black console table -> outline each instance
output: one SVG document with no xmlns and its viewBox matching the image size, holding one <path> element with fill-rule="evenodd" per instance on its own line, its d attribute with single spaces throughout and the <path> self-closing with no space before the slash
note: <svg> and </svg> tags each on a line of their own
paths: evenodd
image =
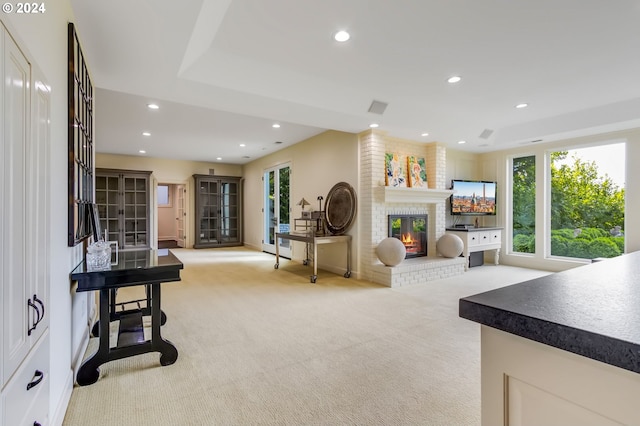
<svg viewBox="0 0 640 426">
<path fill-rule="evenodd" d="M 99 325 L 97 329 L 99 337 L 99 349 L 82 363 L 77 375 L 77 383 L 82 386 L 95 383 L 99 377 L 99 366 L 109 361 L 150 352 L 161 352 L 160 363 L 164 366 L 173 364 L 177 360 L 178 352 L 174 345 L 161 337 L 160 328 L 165 319 L 161 310 L 160 284 L 165 282 L 180 281 L 180 269 L 184 268 L 182 263 L 170 250 L 146 250 L 122 251 L 118 254 L 117 263 L 111 265 L 110 270 L 88 271 L 84 261 L 73 270 L 70 276 L 72 280 L 77 280 L 77 292 L 98 290 L 100 294 L 99 305 Z M 146 292 L 146 306 L 128 310 L 116 311 L 115 293 L 118 288 L 123 287 L 144 285 Z M 120 320 L 118 340 L 116 347 L 110 348 L 110 322 Z M 144 340 L 143 315 L 151 315 L 151 340 Z"/>
</svg>

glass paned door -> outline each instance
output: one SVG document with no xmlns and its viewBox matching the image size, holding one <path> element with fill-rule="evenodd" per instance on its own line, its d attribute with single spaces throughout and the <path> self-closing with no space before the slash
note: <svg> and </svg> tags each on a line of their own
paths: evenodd
<svg viewBox="0 0 640 426">
<path fill-rule="evenodd" d="M 185 196 L 186 190 L 184 185 L 177 185 L 176 190 L 177 214 L 177 243 L 178 247 L 186 247 L 185 216 L 186 218 L 185 200 Z"/>
<path fill-rule="evenodd" d="M 291 168 L 289 163 L 269 169 L 264 172 L 264 227 L 263 250 L 270 253 L 275 253 L 275 245 L 279 243 L 279 255 L 291 258 L 291 253 L 290 240 L 285 240 L 279 239 L 276 242 L 275 233 L 282 233 L 290 231 L 290 182 Z"/>
</svg>

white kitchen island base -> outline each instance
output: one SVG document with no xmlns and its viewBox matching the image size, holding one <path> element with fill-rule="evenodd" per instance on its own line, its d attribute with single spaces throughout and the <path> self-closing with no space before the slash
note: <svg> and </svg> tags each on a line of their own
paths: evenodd
<svg viewBox="0 0 640 426">
<path fill-rule="evenodd" d="M 483 325 L 481 329 L 482 413 L 482 426 L 503 425 L 561 425 L 600 426 L 626 424 L 640 424 L 640 404 L 637 399 L 640 394 L 640 375 L 636 373 L 543 344 Z"/>
</svg>

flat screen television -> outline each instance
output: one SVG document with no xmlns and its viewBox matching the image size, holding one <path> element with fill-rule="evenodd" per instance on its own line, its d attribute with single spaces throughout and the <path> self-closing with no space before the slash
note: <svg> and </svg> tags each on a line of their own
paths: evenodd
<svg viewBox="0 0 640 426">
<path fill-rule="evenodd" d="M 496 193 L 497 183 L 490 181 L 459 180 L 453 179 L 451 188 L 454 192 L 451 196 L 451 215 L 479 216 L 486 215 L 496 215 Z"/>
</svg>

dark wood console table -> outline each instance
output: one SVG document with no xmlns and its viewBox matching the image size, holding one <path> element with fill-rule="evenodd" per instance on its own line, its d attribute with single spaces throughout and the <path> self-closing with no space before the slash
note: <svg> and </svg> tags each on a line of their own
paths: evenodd
<svg viewBox="0 0 640 426">
<path fill-rule="evenodd" d="M 78 384 L 82 386 L 95 383 L 99 377 L 99 366 L 109 361 L 150 352 L 161 352 L 160 363 L 164 366 L 173 364 L 177 360 L 178 352 L 174 345 L 161 337 L 160 328 L 163 321 L 163 313 L 160 306 L 160 283 L 180 281 L 180 270 L 183 266 L 179 259 L 168 250 L 139 250 L 118 252 L 117 264 L 112 264 L 110 270 L 96 271 L 88 271 L 84 261 L 73 270 L 70 277 L 78 283 L 77 292 L 98 290 L 100 294 L 99 305 L 99 324 L 98 329 L 99 347 L 97 351 L 82 363 L 76 378 Z M 123 287 L 144 285 L 146 292 L 146 306 L 140 308 L 116 312 L 115 293 L 118 288 Z M 110 322 L 120 320 L 118 340 L 116 347 L 110 347 Z M 145 315 L 151 315 L 151 340 L 145 340 L 143 321 Z"/>
<path fill-rule="evenodd" d="M 310 282 L 315 283 L 317 279 L 317 256 L 318 252 L 317 247 L 320 244 L 324 244 L 345 242 L 347 246 L 346 268 L 347 269 L 343 277 L 348 278 L 351 276 L 351 251 L 352 237 L 349 235 L 323 235 L 319 236 L 312 232 L 304 232 L 302 233 L 275 233 L 276 242 L 278 238 L 302 242 L 306 243 L 308 248 L 310 248 L 313 265 L 313 275 L 310 276 Z M 279 245 L 276 243 L 276 262 L 274 266 L 275 270 L 279 268 Z M 308 259 L 304 259 L 306 264 Z"/>
</svg>

